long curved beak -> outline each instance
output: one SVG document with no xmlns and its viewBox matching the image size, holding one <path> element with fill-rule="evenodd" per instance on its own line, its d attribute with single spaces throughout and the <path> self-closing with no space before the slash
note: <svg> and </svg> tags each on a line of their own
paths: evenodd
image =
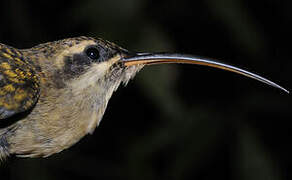
<svg viewBox="0 0 292 180">
<path fill-rule="evenodd" d="M 136 53 L 136 54 L 128 56 L 129 57 L 123 57 L 122 60 L 124 62 L 125 66 L 142 65 L 161 64 L 170 63 L 174 63 L 193 64 L 207 66 L 216 68 L 221 69 L 243 75 L 248 77 L 259 81 L 284 91 L 289 94 L 289 91 L 275 83 L 269 80 L 258 75 L 237 67 L 220 62 L 216 60 L 212 60 L 194 56 L 190 55 L 177 54 L 163 53 Z"/>
</svg>

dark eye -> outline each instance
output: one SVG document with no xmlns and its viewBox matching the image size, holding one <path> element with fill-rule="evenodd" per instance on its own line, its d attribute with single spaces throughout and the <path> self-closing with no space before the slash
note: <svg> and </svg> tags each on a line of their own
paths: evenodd
<svg viewBox="0 0 292 180">
<path fill-rule="evenodd" d="M 95 47 L 91 47 L 86 50 L 86 54 L 89 58 L 93 60 L 97 60 L 99 57 L 100 56 L 99 53 L 98 49 Z"/>
</svg>

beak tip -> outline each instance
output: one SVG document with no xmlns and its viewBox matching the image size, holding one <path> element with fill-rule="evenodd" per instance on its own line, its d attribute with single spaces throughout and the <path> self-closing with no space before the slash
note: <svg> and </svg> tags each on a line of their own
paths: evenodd
<svg viewBox="0 0 292 180">
<path fill-rule="evenodd" d="M 281 86 L 276 84 L 276 86 L 273 86 L 283 91 L 288 94 L 290 94 L 290 91 L 286 89 Z"/>
<path fill-rule="evenodd" d="M 288 94 L 289 94 L 291 93 L 287 90 L 283 88 L 284 91 Z"/>
</svg>

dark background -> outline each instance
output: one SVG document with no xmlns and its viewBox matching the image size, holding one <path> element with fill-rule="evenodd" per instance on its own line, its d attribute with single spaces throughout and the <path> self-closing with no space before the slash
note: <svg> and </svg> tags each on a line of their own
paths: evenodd
<svg viewBox="0 0 292 180">
<path fill-rule="evenodd" d="M 291 113 L 292 102 L 289 94 L 250 79 L 232 73 L 205 67 L 185 65 L 159 65 L 147 67 L 132 80 L 126 88 L 122 87 L 113 95 L 103 119 L 93 135 L 89 135 L 69 149 L 45 159 L 31 159 L 11 158 L 0 166 L 0 180 L 52 180 L 71 179 L 160 180 L 164 179 L 183 180 L 228 179 L 251 180 L 283 180 L 292 178 Z M 1 2 L 0 11 L 1 26 L 0 31 L 0 42 L 19 48 L 28 48 L 40 43 L 82 35 L 100 37 L 114 42 L 128 49 L 136 51 L 166 51 L 193 54 L 215 58 L 256 72 L 291 90 L 291 31 L 290 27 L 292 18 L 291 1 L 259 0 L 207 0 L 203 1 L 171 0 L 102 0 L 62 1 L 58 0 L 42 1 L 26 1 L 11 0 Z"/>
</svg>

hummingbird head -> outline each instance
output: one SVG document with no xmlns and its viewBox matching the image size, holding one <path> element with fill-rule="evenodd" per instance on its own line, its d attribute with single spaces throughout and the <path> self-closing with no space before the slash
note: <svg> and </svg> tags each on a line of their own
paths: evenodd
<svg viewBox="0 0 292 180">
<path fill-rule="evenodd" d="M 111 42 L 100 39 L 96 39 L 88 37 L 78 37 L 76 38 L 71 38 L 39 45 L 28 50 L 27 52 L 31 53 L 32 62 L 37 62 L 38 69 L 45 74 L 49 74 L 53 79 L 53 84 L 50 86 L 57 88 L 67 88 L 71 86 L 76 91 L 102 83 L 107 87 L 103 87 L 108 89 L 111 85 L 115 86 L 122 82 L 127 83 L 131 77 L 135 75 L 137 71 L 143 67 L 143 64 L 131 66 L 126 66 L 122 59 L 132 56 L 130 52 L 122 48 Z M 38 58 L 38 60 L 32 60 Z"/>
</svg>

